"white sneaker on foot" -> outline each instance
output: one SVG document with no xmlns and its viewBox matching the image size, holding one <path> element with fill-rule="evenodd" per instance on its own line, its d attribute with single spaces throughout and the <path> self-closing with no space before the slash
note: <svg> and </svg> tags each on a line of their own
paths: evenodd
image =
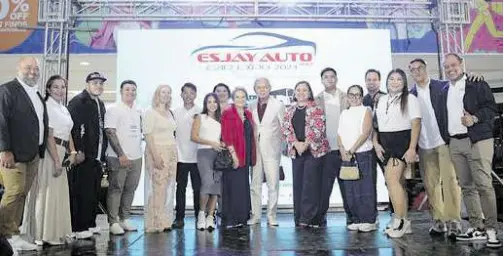
<svg viewBox="0 0 504 256">
<path fill-rule="evenodd" d="M 38 246 L 35 244 L 30 243 L 24 240 L 18 235 L 15 235 L 8 239 L 8 241 L 15 252 L 16 251 L 28 251 L 37 250 Z"/>
<path fill-rule="evenodd" d="M 401 223 L 400 219 L 396 218 L 395 215 L 392 215 L 390 220 L 386 226 L 385 230 L 383 231 L 387 234 L 392 230 L 396 228 L 398 228 Z"/>
<path fill-rule="evenodd" d="M 470 227 L 466 232 L 456 236 L 456 240 L 463 241 L 486 240 L 487 240 L 487 234 L 484 230 L 480 229 L 477 229 Z"/>
<path fill-rule="evenodd" d="M 400 219 L 400 223 L 399 226 L 393 229 L 392 229 L 387 233 L 389 237 L 394 238 L 399 238 L 403 236 L 405 234 L 410 234 L 412 233 L 411 226 L 411 222 L 408 220 L 404 218 L 402 219 Z"/>
<path fill-rule="evenodd" d="M 197 219 L 197 229 L 202 231 L 205 230 L 206 226 L 205 213 L 204 211 L 199 211 Z"/>
<path fill-rule="evenodd" d="M 128 220 L 130 219 L 126 219 L 124 220 L 119 223 L 121 227 L 124 231 L 136 231 L 138 230 L 136 226 L 130 221 Z"/>
<path fill-rule="evenodd" d="M 502 247 L 502 243 L 501 242 L 497 237 L 497 233 L 495 229 L 488 229 L 487 231 L 486 229 L 487 238 L 487 242 L 486 246 L 488 247 L 495 248 Z"/>
<path fill-rule="evenodd" d="M 377 226 L 376 223 L 361 223 L 358 228 L 358 231 L 361 232 L 369 232 L 377 230 Z"/>
<path fill-rule="evenodd" d="M 96 226 L 96 227 L 89 228 L 88 230 L 94 234 L 99 234 L 101 230 L 100 227 Z"/>
<path fill-rule="evenodd" d="M 125 233 L 124 229 L 123 229 L 119 223 L 113 223 L 110 227 L 109 232 L 114 235 L 121 235 Z"/>
<path fill-rule="evenodd" d="M 76 232 L 72 234 L 76 239 L 87 239 L 92 237 L 93 235 L 94 234 L 90 231 L 82 231 L 80 232 Z"/>
<path fill-rule="evenodd" d="M 353 223 L 348 225 L 347 224 L 347 229 L 351 231 L 358 231 L 361 224 Z"/>
<path fill-rule="evenodd" d="M 252 218 L 247 221 L 247 225 L 255 225 L 260 224 L 260 220 L 255 218 Z"/>
<path fill-rule="evenodd" d="M 209 214 L 206 218 L 206 228 L 211 231 L 211 230 L 215 229 L 215 223 L 214 216 L 211 214 Z"/>
</svg>

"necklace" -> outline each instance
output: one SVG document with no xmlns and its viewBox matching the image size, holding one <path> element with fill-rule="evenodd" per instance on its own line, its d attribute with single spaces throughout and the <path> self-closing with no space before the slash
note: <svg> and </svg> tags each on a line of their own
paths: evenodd
<svg viewBox="0 0 504 256">
<path fill-rule="evenodd" d="M 302 106 L 297 105 L 296 108 L 300 110 L 302 110 L 306 108 L 306 105 Z"/>
</svg>

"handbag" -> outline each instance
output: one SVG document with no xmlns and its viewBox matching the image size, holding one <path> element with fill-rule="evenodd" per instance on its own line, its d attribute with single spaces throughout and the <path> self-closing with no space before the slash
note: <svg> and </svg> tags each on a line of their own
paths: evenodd
<svg viewBox="0 0 504 256">
<path fill-rule="evenodd" d="M 360 173 L 357 162 L 355 159 L 355 155 L 354 157 L 353 155 L 350 161 L 343 161 L 341 167 L 339 177 L 342 180 L 356 180 L 360 179 Z"/>
<path fill-rule="evenodd" d="M 233 168 L 233 160 L 231 154 L 228 149 L 224 149 L 222 150 L 217 152 L 217 156 L 214 160 L 213 166 L 215 171 L 223 171 L 232 170 Z"/>
</svg>

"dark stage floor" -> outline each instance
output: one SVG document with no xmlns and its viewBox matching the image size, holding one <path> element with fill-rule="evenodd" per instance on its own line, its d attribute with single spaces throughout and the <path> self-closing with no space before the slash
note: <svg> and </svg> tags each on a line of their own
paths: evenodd
<svg viewBox="0 0 504 256">
<path fill-rule="evenodd" d="M 382 231 L 389 219 L 388 213 L 381 212 L 379 217 L 380 227 L 379 231 L 368 233 L 351 232 L 346 230 L 345 226 L 344 213 L 330 213 L 328 222 L 329 227 L 325 229 L 305 229 L 295 228 L 292 219 L 292 214 L 279 214 L 278 221 L 280 226 L 275 228 L 268 228 L 264 217 L 260 226 L 229 230 L 217 230 L 213 232 L 196 230 L 192 213 L 186 220 L 185 229 L 157 234 L 147 234 L 142 231 L 129 233 L 123 236 L 109 236 L 108 231 L 104 231 L 99 235 L 95 235 L 92 240 L 80 240 L 69 246 L 47 247 L 37 252 L 27 252 L 19 255 L 146 255 L 150 256 L 173 255 L 381 255 L 392 255 L 396 256 L 409 255 L 425 256 L 430 255 L 503 255 L 503 249 L 490 249 L 481 244 L 464 243 L 460 242 L 454 243 L 442 238 L 432 238 L 427 234 L 430 223 L 430 218 L 427 212 L 417 212 L 409 214 L 412 220 L 413 234 L 407 235 L 400 239 L 390 239 L 385 236 Z M 134 216 L 133 220 L 138 227 L 143 228 L 143 216 Z M 502 227 L 498 234 L 502 240 Z"/>
</svg>

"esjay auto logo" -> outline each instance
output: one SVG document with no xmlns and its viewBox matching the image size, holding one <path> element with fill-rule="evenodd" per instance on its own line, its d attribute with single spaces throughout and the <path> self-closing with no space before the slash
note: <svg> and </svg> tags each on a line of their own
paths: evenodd
<svg viewBox="0 0 504 256">
<path fill-rule="evenodd" d="M 275 33 L 265 32 L 248 32 L 235 37 L 231 39 L 229 44 L 203 46 L 193 51 L 191 54 L 197 62 L 206 66 L 207 70 L 287 70 L 291 70 L 296 69 L 300 66 L 309 66 L 313 63 L 316 52 L 316 44 L 313 42 Z"/>
</svg>

